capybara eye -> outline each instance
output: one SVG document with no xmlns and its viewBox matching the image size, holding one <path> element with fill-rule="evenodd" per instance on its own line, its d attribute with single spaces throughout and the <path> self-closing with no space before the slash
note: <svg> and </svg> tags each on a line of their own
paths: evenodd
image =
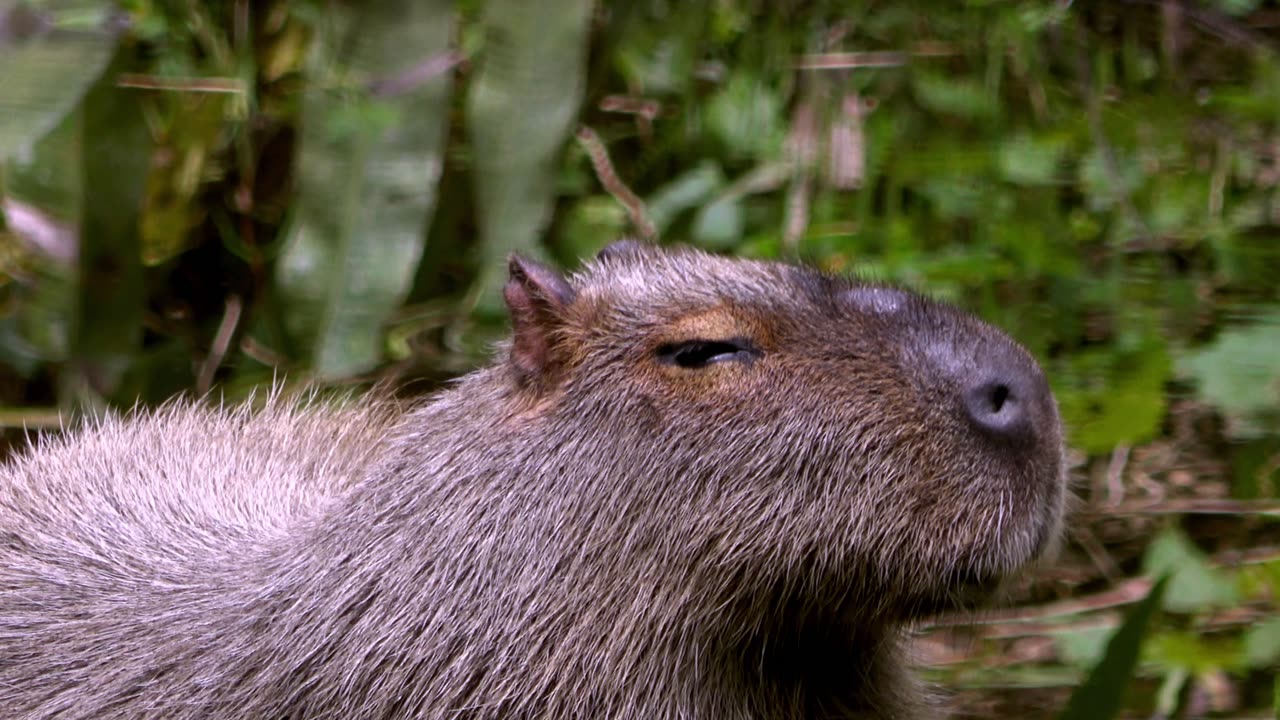
<svg viewBox="0 0 1280 720">
<path fill-rule="evenodd" d="M 700 339 L 661 345 L 656 351 L 659 361 L 687 369 L 700 369 L 712 364 L 728 361 L 750 361 L 760 353 L 745 340 L 736 339 L 724 340 L 706 340 Z"/>
</svg>

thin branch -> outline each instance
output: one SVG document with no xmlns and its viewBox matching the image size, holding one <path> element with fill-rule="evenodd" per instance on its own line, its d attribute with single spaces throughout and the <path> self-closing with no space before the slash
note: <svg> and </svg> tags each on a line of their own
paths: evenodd
<svg viewBox="0 0 1280 720">
<path fill-rule="evenodd" d="M 397 97 L 416 90 L 429 81 L 452 70 L 464 60 L 465 56 L 460 51 L 450 51 L 431 56 L 390 77 L 373 82 L 369 87 L 371 93 L 376 96 L 386 98 Z"/>
<path fill-rule="evenodd" d="M 197 390 L 202 395 L 208 392 L 211 386 L 217 370 L 225 358 L 240 320 L 243 308 L 243 300 L 237 295 L 231 295 L 226 299 L 224 313 L 214 338 L 210 351 L 201 364 L 197 380 Z"/>
<path fill-rule="evenodd" d="M 617 176 L 604 144 L 594 130 L 586 126 L 581 126 L 576 134 L 576 138 L 587 153 L 599 182 L 627 211 L 632 224 L 644 239 L 653 240 L 657 235 L 657 230 L 648 214 L 643 201 Z"/>
<path fill-rule="evenodd" d="M 949 57 L 958 54 L 952 47 L 939 43 L 920 43 L 912 51 L 876 51 L 829 53 L 817 53 L 802 55 L 798 58 L 795 67 L 801 70 L 838 70 L 849 69 L 899 67 L 905 65 L 913 58 Z"/>
<path fill-rule="evenodd" d="M 246 89 L 243 82 L 238 78 L 215 77 L 173 77 L 128 73 L 123 73 L 117 77 L 116 83 L 118 87 L 164 91 L 239 94 L 244 93 Z"/>
</svg>

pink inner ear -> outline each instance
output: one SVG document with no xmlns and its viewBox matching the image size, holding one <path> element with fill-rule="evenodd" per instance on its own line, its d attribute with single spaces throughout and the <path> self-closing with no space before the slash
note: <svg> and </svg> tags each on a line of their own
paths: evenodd
<svg viewBox="0 0 1280 720">
<path fill-rule="evenodd" d="M 556 367 L 554 334 L 562 322 L 564 312 L 575 296 L 573 288 L 555 271 L 536 262 L 512 255 L 509 268 L 509 280 L 502 291 L 511 317 L 513 333 L 510 361 L 521 384 L 537 383 L 554 374 Z"/>
<path fill-rule="evenodd" d="M 538 301 L 529 296 L 528 287 L 512 279 L 504 288 L 504 296 L 510 312 L 513 332 L 513 339 L 510 354 L 510 359 L 521 381 L 527 382 L 542 376 L 550 360 L 549 316 L 538 310 Z"/>
<path fill-rule="evenodd" d="M 559 272 L 538 262 L 513 254 L 509 262 L 509 282 L 521 284 L 531 298 L 544 300 L 557 311 L 562 310 L 573 302 L 577 293 Z"/>
</svg>

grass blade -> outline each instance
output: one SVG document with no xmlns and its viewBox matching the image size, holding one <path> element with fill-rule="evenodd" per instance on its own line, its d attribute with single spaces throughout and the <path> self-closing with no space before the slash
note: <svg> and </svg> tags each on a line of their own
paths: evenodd
<svg viewBox="0 0 1280 720">
<path fill-rule="evenodd" d="M 151 151 L 151 138 L 141 110 L 143 99 L 138 91 L 116 87 L 115 76 L 130 69 L 133 51 L 122 46 L 113 64 L 84 98 L 80 133 L 82 193 L 78 263 L 80 282 L 74 349 L 76 356 L 99 365 L 99 371 L 119 372 L 140 347 L 143 326 L 145 285 L 141 261 L 140 222 Z"/>
<path fill-rule="evenodd" d="M 1160 606 L 1168 578 L 1160 578 L 1146 597 L 1130 610 L 1123 623 L 1108 642 L 1106 650 L 1100 661 L 1094 666 L 1085 682 L 1074 692 L 1065 711 L 1059 716 L 1059 720 L 1106 720 L 1116 717 L 1120 711 L 1125 690 L 1137 665 L 1142 642 L 1152 617 Z"/>
</svg>

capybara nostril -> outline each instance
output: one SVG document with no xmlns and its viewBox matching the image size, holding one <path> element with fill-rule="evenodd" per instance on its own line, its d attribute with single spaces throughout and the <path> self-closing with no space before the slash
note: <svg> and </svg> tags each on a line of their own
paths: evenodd
<svg viewBox="0 0 1280 720">
<path fill-rule="evenodd" d="M 1030 441 L 1042 433 L 1037 432 L 1036 423 L 1043 413 L 1039 411 L 1049 402 L 1049 391 L 1038 368 L 1007 353 L 998 353 L 995 358 L 990 358 L 974 380 L 963 386 L 963 405 L 968 417 L 978 430 L 991 437 L 1009 441 Z"/>
<path fill-rule="evenodd" d="M 971 419 L 980 429 L 997 435 L 1010 436 L 1024 436 L 1029 429 L 1027 417 L 1022 404 L 1022 399 L 1015 394 L 1008 384 L 1000 381 L 990 381 L 981 383 L 968 389 L 965 398 L 965 406 Z"/>
</svg>

